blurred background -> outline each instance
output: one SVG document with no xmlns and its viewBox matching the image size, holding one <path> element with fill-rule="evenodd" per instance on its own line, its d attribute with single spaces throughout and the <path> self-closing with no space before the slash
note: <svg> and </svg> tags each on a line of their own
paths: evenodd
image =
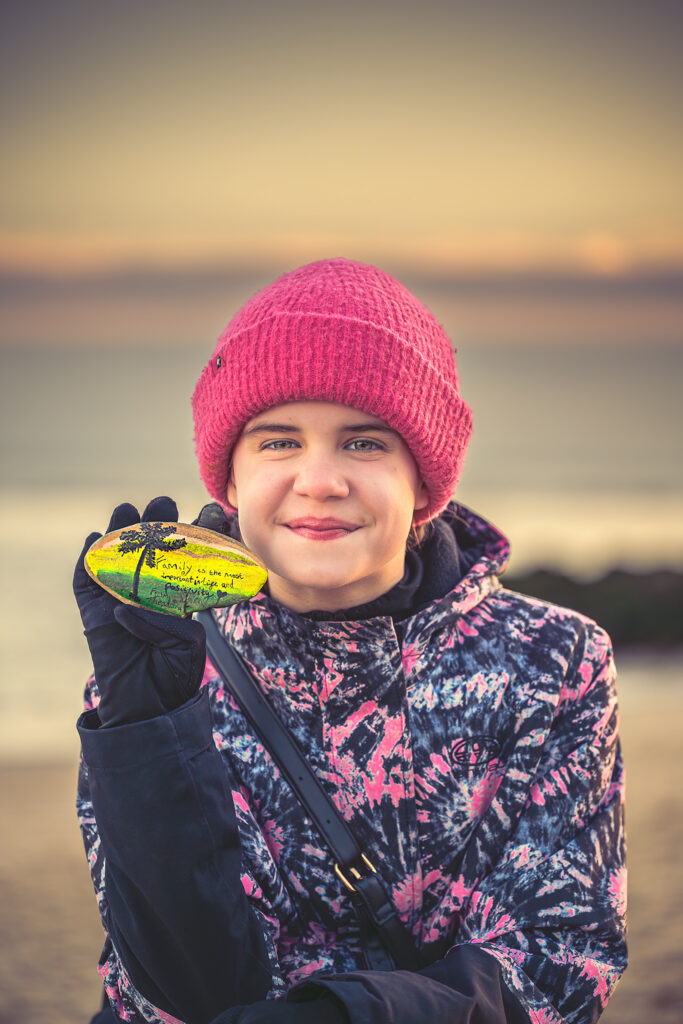
<svg viewBox="0 0 683 1024">
<path fill-rule="evenodd" d="M 4 0 L 0 14 L 3 187 L 0 193 L 0 430 L 3 554 L 0 798 L 7 825 L 0 857 L 0 1021 L 84 1022 L 97 1005 L 100 928 L 72 809 L 78 748 L 74 724 L 90 662 L 71 594 L 72 567 L 88 531 L 104 528 L 114 504 L 170 493 L 188 522 L 206 501 L 193 458 L 190 394 L 218 335 L 240 304 L 274 276 L 310 260 L 338 255 L 378 264 L 409 286 L 444 324 L 456 347 L 463 393 L 474 410 L 474 435 L 458 497 L 494 521 L 512 540 L 508 584 L 587 611 L 611 630 L 617 651 L 629 790 L 631 966 L 604 1016 L 606 1021 L 680 1021 L 683 889 L 678 863 L 683 836 L 681 786 L 683 499 L 681 386 L 683 382 L 682 5 L 676 0 L 545 3 L 541 0 L 281 2 L 242 4 L 213 0 L 94 4 L 79 0 Z"/>
</svg>

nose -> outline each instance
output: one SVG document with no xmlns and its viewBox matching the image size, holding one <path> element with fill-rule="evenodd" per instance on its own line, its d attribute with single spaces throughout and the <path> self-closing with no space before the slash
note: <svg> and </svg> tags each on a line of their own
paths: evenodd
<svg viewBox="0 0 683 1024">
<path fill-rule="evenodd" d="M 297 470 L 293 486 L 294 492 L 301 496 L 306 496 L 318 501 L 323 501 L 330 498 L 342 498 L 348 496 L 350 489 L 346 476 L 333 455 L 328 451 L 308 451 L 297 461 Z"/>
</svg>

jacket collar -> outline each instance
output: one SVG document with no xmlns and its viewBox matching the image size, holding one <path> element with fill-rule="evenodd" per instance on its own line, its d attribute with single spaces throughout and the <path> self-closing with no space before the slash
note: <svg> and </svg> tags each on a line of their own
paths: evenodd
<svg viewBox="0 0 683 1024">
<path fill-rule="evenodd" d="M 491 523 L 464 505 L 452 502 L 439 519 L 452 530 L 460 555 L 462 576 L 455 586 L 403 621 L 405 642 L 424 633 L 443 628 L 456 619 L 468 613 L 486 597 L 500 588 L 500 577 L 509 560 L 510 547 L 507 538 Z M 254 627 L 281 635 L 294 646 L 309 643 L 331 645 L 359 642 L 382 645 L 389 636 L 395 637 L 393 622 L 389 616 L 329 621 L 320 621 L 293 611 L 261 593 L 251 600 L 214 613 L 227 635 L 236 640 L 246 631 L 251 632 Z"/>
</svg>

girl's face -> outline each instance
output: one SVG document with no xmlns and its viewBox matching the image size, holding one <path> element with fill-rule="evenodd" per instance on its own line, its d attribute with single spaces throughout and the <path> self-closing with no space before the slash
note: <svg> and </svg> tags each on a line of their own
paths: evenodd
<svg viewBox="0 0 683 1024">
<path fill-rule="evenodd" d="M 323 610 L 334 611 L 368 602 L 390 589 L 403 576 L 406 542 L 415 510 L 427 506 L 428 495 L 411 454 L 402 438 L 380 419 L 343 405 L 318 401 L 284 403 L 259 414 L 246 425 L 234 449 L 227 499 L 238 510 L 240 530 L 245 543 L 268 566 L 270 595 L 296 611 Z"/>
</svg>

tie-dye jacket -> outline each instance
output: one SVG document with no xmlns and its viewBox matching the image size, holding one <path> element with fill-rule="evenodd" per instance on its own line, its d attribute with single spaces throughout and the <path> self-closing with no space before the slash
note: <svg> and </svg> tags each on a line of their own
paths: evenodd
<svg viewBox="0 0 683 1024">
<path fill-rule="evenodd" d="M 618 741 L 615 675 L 608 636 L 582 615 L 503 589 L 499 577 L 509 557 L 508 541 L 488 523 L 460 505 L 458 544 L 478 555 L 456 589 L 396 626 L 390 618 L 320 622 L 297 614 L 263 596 L 214 613 L 227 636 L 244 657 L 390 889 L 398 913 L 428 957 L 441 958 L 451 946 L 474 944 L 498 960 L 505 983 L 536 1024 L 593 1021 L 610 995 L 626 963 L 623 771 Z M 244 890 L 267 939 L 274 997 L 318 971 L 344 975 L 363 967 L 356 920 L 315 829 L 223 685 L 209 661 L 202 684 L 210 702 L 214 740 L 228 773 L 239 822 Z M 110 942 L 99 970 L 123 1020 L 171 1020 L 137 991 Z M 92 876 L 106 924 L 105 866 L 83 761 L 81 769 L 78 810 Z M 97 690 L 91 679 L 86 692 L 86 707 L 97 706 Z"/>
</svg>

